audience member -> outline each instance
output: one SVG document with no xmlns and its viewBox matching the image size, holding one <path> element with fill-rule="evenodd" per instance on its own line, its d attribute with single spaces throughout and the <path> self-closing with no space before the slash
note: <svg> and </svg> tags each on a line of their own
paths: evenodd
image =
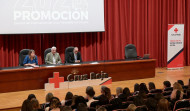
<svg viewBox="0 0 190 111">
<path fill-rule="evenodd" d="M 130 104 L 127 109 L 127 111 L 135 111 L 137 107 L 133 104 Z"/>
<path fill-rule="evenodd" d="M 161 99 L 158 103 L 157 107 L 157 111 L 169 111 L 169 103 L 167 99 Z"/>
<path fill-rule="evenodd" d="M 70 106 L 72 104 L 73 94 L 71 92 L 68 92 L 66 93 L 65 100 L 62 100 L 61 103 L 64 106 L 65 104 L 66 106 Z M 70 103 L 68 103 L 69 101 Z M 67 103 L 68 103 L 68 104 Z"/>
</svg>

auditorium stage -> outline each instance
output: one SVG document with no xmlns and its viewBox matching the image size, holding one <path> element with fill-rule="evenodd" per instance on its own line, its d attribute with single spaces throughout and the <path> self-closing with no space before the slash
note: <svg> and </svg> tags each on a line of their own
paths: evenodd
<svg viewBox="0 0 190 111">
<path fill-rule="evenodd" d="M 136 79 L 151 78 L 155 76 L 155 72 L 156 60 L 154 59 L 143 59 L 141 60 L 120 60 L 106 61 L 84 62 L 80 64 L 67 64 L 53 65 L 42 65 L 38 68 L 13 67 L 9 68 L 5 68 L 1 70 L 0 71 L 0 79 L 1 77 L 0 84 L 0 93 L 4 93 L 11 92 L 29 90 L 44 89 L 44 84 L 48 82 L 48 78 L 52 78 L 54 72 L 59 72 L 59 75 L 63 77 L 65 81 L 67 81 L 67 77 L 69 74 L 78 75 L 88 74 L 88 79 L 90 79 L 90 73 L 94 72 L 96 74 L 103 72 L 108 74 L 110 78 L 111 77 L 112 77 L 112 81 L 118 81 L 131 80 Z"/>
<path fill-rule="evenodd" d="M 180 79 L 184 81 L 185 84 L 187 84 L 190 77 L 190 66 L 186 66 L 184 69 L 178 70 L 168 70 L 165 68 L 156 68 L 156 71 L 155 78 L 142 79 L 132 80 L 120 81 L 114 82 L 110 85 L 108 85 L 109 89 L 110 87 L 111 89 L 112 94 L 115 94 L 115 91 L 116 87 L 120 87 L 119 86 L 123 88 L 128 86 L 133 93 L 133 86 L 135 83 L 139 83 L 143 82 L 147 84 L 149 82 L 154 82 L 156 86 L 156 88 L 161 88 L 163 87 L 162 82 L 166 80 L 169 80 L 172 84 L 176 81 Z M 14 108 L 19 107 L 21 106 L 23 101 L 27 98 L 28 94 L 34 93 L 41 104 L 45 102 L 45 95 L 50 91 L 45 91 L 41 89 L 42 90 L 35 90 L 25 91 L 6 93 L 1 93 L 0 96 L 1 100 L 0 109 L 7 109 L 3 111 L 5 111 L 9 110 L 6 108 Z M 57 90 L 51 91 L 54 95 L 60 98 L 61 100 L 64 99 L 66 92 L 69 91 L 73 92 L 76 95 L 81 95 L 85 96 L 85 88 L 87 87 L 80 87 L 82 88 L 78 88 L 63 90 Z M 96 96 L 100 94 L 100 86 L 93 86 L 96 92 Z M 12 111 L 14 110 L 9 109 L 10 110 Z M 19 109 L 16 110 L 20 111 L 19 110 Z"/>
</svg>

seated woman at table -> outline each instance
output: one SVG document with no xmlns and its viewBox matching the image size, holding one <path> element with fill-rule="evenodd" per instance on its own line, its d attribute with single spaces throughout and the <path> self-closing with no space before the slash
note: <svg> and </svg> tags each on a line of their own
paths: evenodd
<svg viewBox="0 0 190 111">
<path fill-rule="evenodd" d="M 23 62 L 24 66 L 29 66 L 36 67 L 38 64 L 37 56 L 35 55 L 35 51 L 34 50 L 30 50 L 28 54 L 25 58 Z"/>
</svg>

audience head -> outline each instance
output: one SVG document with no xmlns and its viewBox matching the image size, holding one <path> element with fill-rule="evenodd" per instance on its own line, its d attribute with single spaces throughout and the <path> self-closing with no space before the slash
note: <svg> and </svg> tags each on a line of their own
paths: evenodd
<svg viewBox="0 0 190 111">
<path fill-rule="evenodd" d="M 153 82 L 149 82 L 148 86 L 149 84 L 149 90 L 156 89 L 155 84 Z"/>
<path fill-rule="evenodd" d="M 61 108 L 61 111 L 72 111 L 72 108 L 68 106 L 65 106 Z"/>
<path fill-rule="evenodd" d="M 146 105 L 148 109 L 148 111 L 156 111 L 157 103 L 157 101 L 153 98 L 148 98 L 145 104 L 146 104 Z"/>
<path fill-rule="evenodd" d="M 36 96 L 33 94 L 29 94 L 27 99 L 31 101 L 32 99 L 36 99 Z"/>
<path fill-rule="evenodd" d="M 75 100 L 75 106 L 78 107 L 79 103 L 82 103 L 86 105 L 86 101 L 84 97 L 82 96 L 77 96 Z"/>
<path fill-rule="evenodd" d="M 92 86 L 87 86 L 86 88 L 86 92 L 89 90 L 94 90 Z"/>
<path fill-rule="evenodd" d="M 88 100 L 89 99 L 93 98 L 95 94 L 95 93 L 94 89 L 90 89 L 92 88 L 88 89 L 86 92 Z"/>
<path fill-rule="evenodd" d="M 190 99 L 190 89 L 188 89 L 187 92 L 187 98 Z"/>
<path fill-rule="evenodd" d="M 176 82 L 173 84 L 173 89 L 176 89 L 180 91 L 183 91 L 183 89 L 181 85 L 182 84 L 180 84 Z"/>
<path fill-rule="evenodd" d="M 132 96 L 131 95 L 130 91 L 128 87 L 127 87 L 123 89 L 123 94 L 127 96 L 126 97 Z"/>
<path fill-rule="evenodd" d="M 30 58 L 34 58 L 35 56 L 35 51 L 33 50 L 29 50 L 29 53 L 28 54 Z"/>
<path fill-rule="evenodd" d="M 56 97 L 52 97 L 50 101 L 50 109 L 60 108 L 61 104 L 60 100 Z"/>
<path fill-rule="evenodd" d="M 182 86 L 184 86 L 184 82 L 181 80 L 176 81 Z"/>
<path fill-rule="evenodd" d="M 73 51 L 76 55 L 77 54 L 79 50 L 78 47 L 75 47 Z"/>
<path fill-rule="evenodd" d="M 134 92 L 139 91 L 140 90 L 140 86 L 137 82 L 134 86 Z"/>
<path fill-rule="evenodd" d="M 189 90 L 190 88 L 190 79 L 189 77 L 188 88 Z"/>
<path fill-rule="evenodd" d="M 88 111 L 87 105 L 83 103 L 79 103 L 77 107 L 77 111 Z"/>
<path fill-rule="evenodd" d="M 122 100 L 118 98 L 114 98 L 116 99 L 112 99 L 110 102 L 110 104 L 112 104 L 113 109 L 117 109 L 121 108 L 122 102 Z"/>
<path fill-rule="evenodd" d="M 143 97 L 139 96 L 136 96 L 133 101 L 133 102 L 136 106 L 140 106 L 144 105 L 144 101 Z"/>
<path fill-rule="evenodd" d="M 176 93 L 176 100 L 180 100 L 181 95 L 181 91 L 177 90 Z"/>
<path fill-rule="evenodd" d="M 51 49 L 51 53 L 54 54 L 55 54 L 57 49 L 54 45 Z"/>
<path fill-rule="evenodd" d="M 149 92 L 145 83 L 141 83 L 140 86 L 140 91 L 143 91 L 147 94 Z"/>
<path fill-rule="evenodd" d="M 135 111 L 148 111 L 146 106 L 144 105 L 142 106 L 138 106 Z"/>
<path fill-rule="evenodd" d="M 116 90 L 116 94 L 117 96 L 121 94 L 122 94 L 123 91 L 121 87 L 117 87 Z"/>
<path fill-rule="evenodd" d="M 76 99 L 78 96 L 79 95 L 74 95 L 72 99 L 72 105 L 70 106 L 74 106 L 75 104 Z"/>
<path fill-rule="evenodd" d="M 37 99 L 33 99 L 31 102 L 32 108 L 33 110 L 38 109 L 40 109 L 40 105 Z"/>
<path fill-rule="evenodd" d="M 95 111 L 107 111 L 105 107 L 100 107 Z"/>
<path fill-rule="evenodd" d="M 171 83 L 169 81 L 165 81 L 163 82 L 164 88 L 171 87 Z"/>
<path fill-rule="evenodd" d="M 163 94 L 159 93 L 158 92 L 155 96 L 155 100 L 156 98 L 157 104 L 161 99 L 165 99 L 164 98 Z"/>
<path fill-rule="evenodd" d="M 108 100 L 111 100 L 111 92 L 110 88 L 105 87 L 107 88 L 104 89 L 104 93 Z"/>
<path fill-rule="evenodd" d="M 127 111 L 135 111 L 137 107 L 133 104 L 130 104 L 127 109 Z"/>
<path fill-rule="evenodd" d="M 101 86 L 101 93 L 104 94 L 105 94 L 105 88 L 108 88 L 105 86 Z"/>
<path fill-rule="evenodd" d="M 32 108 L 31 101 L 27 99 L 23 102 L 21 109 L 21 111 L 32 111 Z"/>
<path fill-rule="evenodd" d="M 53 96 L 53 94 L 52 93 L 48 93 L 46 96 L 46 102 L 50 102 L 50 101 Z"/>
<path fill-rule="evenodd" d="M 67 92 L 66 97 L 65 95 L 65 100 L 72 100 L 73 96 L 74 95 L 70 92 Z"/>
<path fill-rule="evenodd" d="M 167 99 L 161 99 L 158 103 L 157 107 L 157 111 L 169 111 L 169 103 Z"/>
</svg>

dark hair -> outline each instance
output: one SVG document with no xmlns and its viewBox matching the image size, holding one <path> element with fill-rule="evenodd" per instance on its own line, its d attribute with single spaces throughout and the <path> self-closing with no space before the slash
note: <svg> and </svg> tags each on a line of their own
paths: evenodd
<svg viewBox="0 0 190 111">
<path fill-rule="evenodd" d="M 114 98 L 116 99 L 112 99 L 110 102 L 110 104 L 112 104 L 113 109 L 120 109 L 122 104 L 122 100 L 118 98 Z"/>
<path fill-rule="evenodd" d="M 95 111 L 107 111 L 106 108 L 101 106 L 102 107 L 100 107 Z"/>
<path fill-rule="evenodd" d="M 149 82 L 148 86 L 149 84 L 149 90 L 156 89 L 155 86 L 156 85 L 152 82 Z"/>
<path fill-rule="evenodd" d="M 29 50 L 28 54 L 30 58 L 32 52 L 36 53 L 35 52 L 35 51 L 31 49 L 32 50 Z M 34 58 L 35 58 L 35 57 L 34 56 Z"/>
<path fill-rule="evenodd" d="M 60 108 L 61 104 L 61 103 L 59 99 L 59 98 L 56 97 L 52 97 L 50 101 L 50 109 L 59 108 Z"/>
<path fill-rule="evenodd" d="M 176 81 L 180 84 L 182 85 L 180 86 L 184 86 L 184 82 L 181 80 Z"/>
<path fill-rule="evenodd" d="M 77 109 L 77 111 L 88 111 L 87 105 L 83 103 L 79 103 Z"/>
<path fill-rule="evenodd" d="M 165 99 L 164 98 L 163 94 L 159 93 L 158 92 L 155 96 L 155 100 L 156 98 L 157 104 L 161 99 Z"/>
<path fill-rule="evenodd" d="M 91 97 L 94 97 L 95 93 L 96 92 L 92 89 L 90 89 L 86 91 L 86 94 Z"/>
<path fill-rule="evenodd" d="M 61 111 L 72 111 L 72 108 L 68 106 L 65 106 L 61 108 Z"/>
<path fill-rule="evenodd" d="M 89 90 L 94 90 L 92 86 L 87 86 L 86 88 L 86 92 Z"/>
<path fill-rule="evenodd" d="M 141 83 L 140 86 L 140 91 L 144 91 L 147 95 L 149 92 L 145 83 Z"/>
<path fill-rule="evenodd" d="M 190 89 L 188 89 L 186 93 L 187 93 L 187 99 L 190 99 Z"/>
<path fill-rule="evenodd" d="M 104 92 L 106 97 L 107 97 L 108 100 L 111 100 L 111 93 L 110 88 L 106 88 L 108 87 L 104 88 Z"/>
<path fill-rule="evenodd" d="M 65 95 L 65 100 L 71 100 L 73 98 L 73 94 L 71 92 L 67 92 L 66 97 Z"/>
<path fill-rule="evenodd" d="M 46 96 L 46 102 L 50 102 L 50 101 L 53 96 L 53 94 L 52 93 L 48 93 Z"/>
<path fill-rule="evenodd" d="M 123 89 L 123 93 L 126 97 L 126 98 L 130 96 L 131 96 L 131 95 L 130 91 L 128 87 L 127 87 Z"/>
<path fill-rule="evenodd" d="M 32 108 L 33 110 L 41 108 L 40 107 L 40 105 L 37 99 L 33 99 L 31 102 Z"/>
<path fill-rule="evenodd" d="M 139 96 L 136 96 L 133 101 L 133 102 L 136 106 L 140 106 L 144 105 L 144 101 L 143 97 Z"/>
<path fill-rule="evenodd" d="M 181 92 L 182 91 L 177 90 L 176 93 L 176 99 L 174 100 L 180 100 Z"/>
<path fill-rule="evenodd" d="M 33 94 L 29 94 L 27 99 L 31 101 L 33 98 L 36 99 L 36 96 Z"/>
<path fill-rule="evenodd" d="M 84 103 L 86 106 L 86 101 L 84 97 L 80 96 L 77 96 L 75 100 L 75 106 L 78 107 L 79 103 Z"/>
<path fill-rule="evenodd" d="M 167 99 L 162 99 L 158 102 L 157 111 L 169 111 L 169 103 Z"/>
<path fill-rule="evenodd" d="M 146 102 L 146 105 L 148 109 L 148 111 L 156 111 L 157 101 L 153 98 L 148 98 Z"/>
<path fill-rule="evenodd" d="M 26 99 L 23 103 L 21 109 L 21 111 L 32 111 L 32 107 L 31 102 L 29 99 Z"/>
<path fill-rule="evenodd" d="M 140 86 L 137 82 L 134 86 L 134 92 L 139 91 L 140 90 Z"/>
<path fill-rule="evenodd" d="M 163 82 L 164 86 L 169 87 L 171 87 L 171 83 L 169 81 L 165 81 Z"/>
</svg>

